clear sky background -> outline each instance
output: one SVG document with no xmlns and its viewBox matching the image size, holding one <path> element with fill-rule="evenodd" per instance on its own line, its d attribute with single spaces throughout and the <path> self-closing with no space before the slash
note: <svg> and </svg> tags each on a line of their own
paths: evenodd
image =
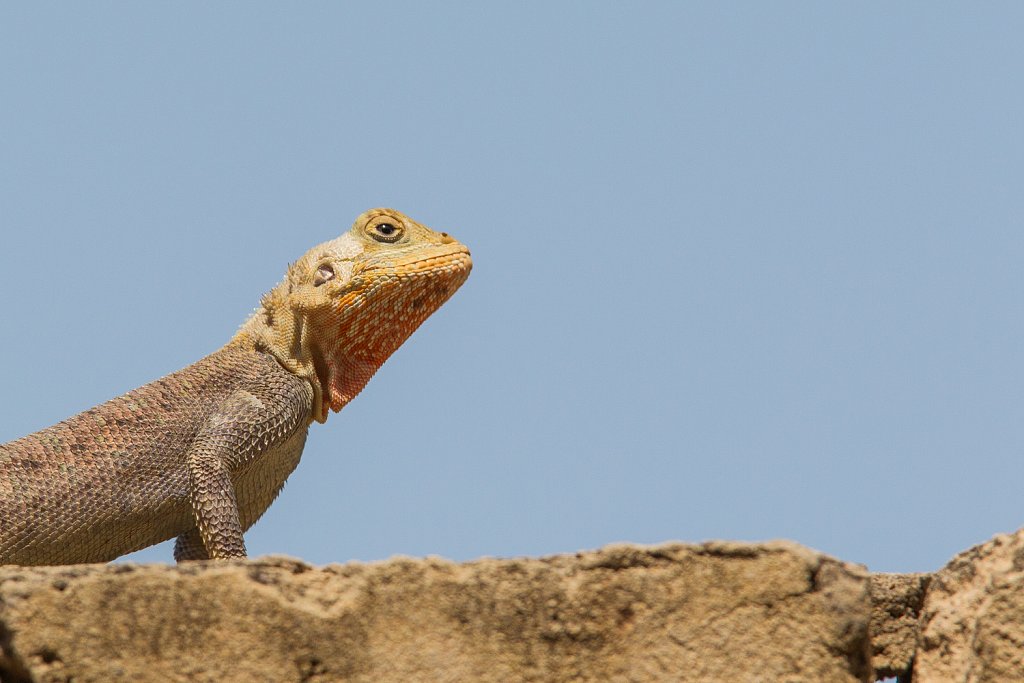
<svg viewBox="0 0 1024 683">
<path fill-rule="evenodd" d="M 242 3 L 33 3 L 0 4 L 0 286 L 3 291 L 0 442 L 19 437 L 191 363 L 225 343 L 292 261 L 312 245 L 341 233 L 367 207 L 393 206 L 471 246 L 476 266 L 467 284 L 397 352 L 353 404 L 312 430 L 302 462 L 278 501 L 247 536 L 250 554 L 287 553 L 315 563 L 432 554 L 458 559 L 567 552 L 622 541 L 788 538 L 881 571 L 930 571 L 971 545 L 1024 524 L 1024 78 L 1024 9 L 1019 3 Z M 132 556 L 144 561 L 171 561 L 167 544 Z"/>
</svg>

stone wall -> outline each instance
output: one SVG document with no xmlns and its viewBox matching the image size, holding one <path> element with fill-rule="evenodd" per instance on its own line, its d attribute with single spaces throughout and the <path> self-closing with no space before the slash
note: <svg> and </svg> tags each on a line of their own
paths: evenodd
<svg viewBox="0 0 1024 683">
<path fill-rule="evenodd" d="M 754 681 L 772 683 L 867 681 L 898 675 L 915 681 L 1024 681 L 1024 597 L 1020 590 L 1024 535 L 1000 537 L 960 555 L 936 575 L 876 575 L 792 543 L 612 546 L 598 551 L 536 559 L 484 560 L 458 564 L 438 559 L 393 559 L 387 562 L 313 567 L 286 557 L 182 566 L 92 565 L 51 568 L 0 567 L 0 680 L 4 683 L 118 681 L 404 681 Z"/>
</svg>

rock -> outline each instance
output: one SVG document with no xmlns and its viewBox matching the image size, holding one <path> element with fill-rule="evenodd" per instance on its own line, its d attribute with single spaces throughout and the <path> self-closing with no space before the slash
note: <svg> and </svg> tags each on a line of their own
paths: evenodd
<svg viewBox="0 0 1024 683">
<path fill-rule="evenodd" d="M 871 612 L 868 576 L 864 570 L 784 541 L 762 544 L 710 543 L 701 545 L 613 546 L 597 551 L 539 559 L 483 560 L 460 564 L 434 559 L 314 567 L 285 558 L 164 566 L 100 565 L 53 568 L 0 567 L 0 678 L 6 683 L 66 681 L 376 681 L 753 681 L 872 681 L 868 635 Z"/>
<path fill-rule="evenodd" d="M 969 683 L 1024 681 L 1024 529 L 1014 534 L 1002 535 L 958 555 L 934 576 L 926 593 L 913 672 L 913 683 L 928 683 L 934 681 L 958 681 Z"/>
<path fill-rule="evenodd" d="M 921 609 L 931 577 L 927 574 L 873 574 L 870 580 L 872 604 L 872 617 L 870 630 L 872 646 L 872 663 L 877 678 L 888 678 L 906 675 L 912 665 L 916 647 Z"/>
</svg>

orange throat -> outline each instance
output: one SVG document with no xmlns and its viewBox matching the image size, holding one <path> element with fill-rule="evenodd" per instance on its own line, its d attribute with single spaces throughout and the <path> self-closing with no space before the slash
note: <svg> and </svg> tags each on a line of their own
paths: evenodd
<svg viewBox="0 0 1024 683">
<path fill-rule="evenodd" d="M 344 355 L 340 355 L 333 358 L 327 359 L 325 363 L 325 376 L 320 380 L 325 396 L 320 409 L 320 415 L 315 417 L 321 423 L 326 421 L 330 411 L 337 412 L 358 395 L 382 364 L 383 361 L 378 362 L 360 359 Z"/>
<path fill-rule="evenodd" d="M 426 319 L 445 303 L 469 275 L 470 263 L 468 253 L 457 252 L 441 258 L 426 259 L 406 264 L 405 269 L 392 267 L 387 270 L 369 269 L 360 273 L 361 286 L 340 296 L 329 308 L 320 310 L 309 330 L 311 334 L 309 349 L 321 395 L 319 408 L 314 416 L 320 423 L 326 421 L 330 411 L 338 412 L 359 393 L 374 374 Z"/>
</svg>

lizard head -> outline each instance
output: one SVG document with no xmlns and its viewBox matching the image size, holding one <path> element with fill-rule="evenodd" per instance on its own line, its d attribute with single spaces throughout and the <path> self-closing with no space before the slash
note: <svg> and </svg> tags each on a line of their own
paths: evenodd
<svg viewBox="0 0 1024 683">
<path fill-rule="evenodd" d="M 243 343 L 273 354 L 287 369 L 309 380 L 314 390 L 313 418 L 323 423 L 331 410 L 338 411 L 355 396 L 390 355 L 459 288 L 468 276 L 472 265 L 469 250 L 445 233 L 435 232 L 395 210 L 380 208 L 365 212 L 357 218 L 351 230 L 337 238 L 314 247 L 290 267 L 284 281 L 264 296 L 260 307 L 238 333 L 233 343 Z"/>
</svg>

